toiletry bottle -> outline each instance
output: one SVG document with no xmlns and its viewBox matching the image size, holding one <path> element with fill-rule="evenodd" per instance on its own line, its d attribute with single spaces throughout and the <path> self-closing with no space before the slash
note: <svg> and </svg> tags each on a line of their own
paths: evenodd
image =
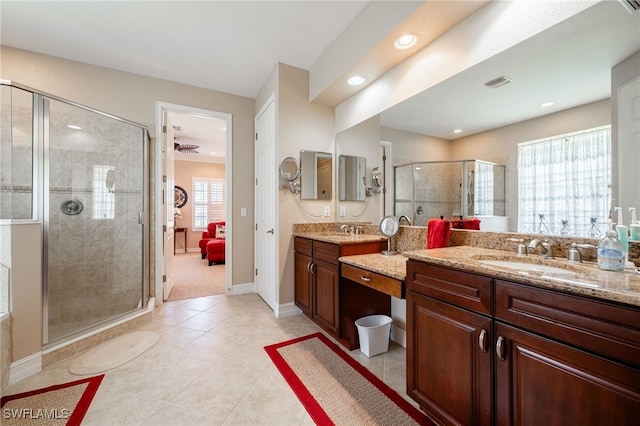
<svg viewBox="0 0 640 426">
<path fill-rule="evenodd" d="M 617 237 L 617 233 L 613 228 L 613 223 L 610 222 L 610 228 L 606 232 L 606 236 L 599 242 L 597 250 L 597 262 L 598 266 L 601 270 L 614 271 L 623 271 L 625 266 L 625 258 L 622 244 Z"/>
<path fill-rule="evenodd" d="M 617 239 L 621 242 L 623 247 L 624 261 L 624 265 L 625 269 L 635 269 L 635 265 L 628 260 L 629 250 L 629 228 L 623 224 L 622 207 L 615 207 L 614 210 L 618 212 L 618 223 L 615 228 L 617 233 Z"/>
<path fill-rule="evenodd" d="M 636 208 L 634 207 L 629 207 L 629 211 L 631 212 L 631 223 L 629 227 L 630 229 L 630 240 L 633 241 L 640 241 L 640 223 L 637 219 L 636 214 Z"/>
</svg>

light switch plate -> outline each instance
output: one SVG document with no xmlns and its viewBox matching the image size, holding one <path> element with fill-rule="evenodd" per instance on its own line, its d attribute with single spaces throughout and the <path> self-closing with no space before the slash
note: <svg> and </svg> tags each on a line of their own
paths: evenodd
<svg viewBox="0 0 640 426">
<path fill-rule="evenodd" d="M 346 215 L 346 206 L 340 206 L 340 209 L 339 213 L 340 217 L 345 217 Z"/>
<path fill-rule="evenodd" d="M 247 209 L 245 208 L 241 208 L 240 211 L 240 215 L 244 217 L 245 216 L 247 216 Z"/>
<path fill-rule="evenodd" d="M 326 217 L 330 216 L 330 206 L 324 206 L 324 216 Z"/>
</svg>

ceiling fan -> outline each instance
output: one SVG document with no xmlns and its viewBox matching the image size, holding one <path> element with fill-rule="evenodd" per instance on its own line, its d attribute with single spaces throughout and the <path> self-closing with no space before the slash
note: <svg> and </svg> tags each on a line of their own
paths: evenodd
<svg viewBox="0 0 640 426">
<path fill-rule="evenodd" d="M 199 154 L 199 152 L 195 150 L 200 147 L 198 146 L 200 145 L 188 144 L 180 144 L 174 141 L 174 150 L 185 154 Z"/>
</svg>

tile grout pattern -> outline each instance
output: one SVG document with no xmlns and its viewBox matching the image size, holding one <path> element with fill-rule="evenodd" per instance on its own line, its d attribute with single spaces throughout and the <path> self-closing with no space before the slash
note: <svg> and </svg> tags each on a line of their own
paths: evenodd
<svg viewBox="0 0 640 426">
<path fill-rule="evenodd" d="M 255 293 L 235 296 L 218 295 L 166 303 L 155 311 L 153 321 L 136 329 L 157 331 L 162 336 L 156 345 L 129 363 L 107 372 L 82 425 L 247 425 L 312 425 L 313 421 L 263 349 L 266 345 L 321 331 L 319 327 L 303 315 L 277 319 L 265 303 Z M 404 348 L 392 342 L 388 352 L 369 359 L 357 349 L 348 353 L 409 401 L 405 389 L 406 353 Z M 6 395 L 79 379 L 67 371 L 69 365 L 79 354 L 44 369 L 38 374 L 9 387 Z"/>
</svg>

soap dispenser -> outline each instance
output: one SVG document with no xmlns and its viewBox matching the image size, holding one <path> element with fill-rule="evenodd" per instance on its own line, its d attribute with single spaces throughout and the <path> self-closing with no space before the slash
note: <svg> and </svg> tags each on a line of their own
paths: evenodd
<svg viewBox="0 0 640 426">
<path fill-rule="evenodd" d="M 629 211 L 631 212 L 631 222 L 629 227 L 630 231 L 630 240 L 633 241 L 639 241 L 640 243 L 640 223 L 637 219 L 636 214 L 636 208 L 634 207 L 629 207 Z"/>
<path fill-rule="evenodd" d="M 609 271 L 619 272 L 624 270 L 625 266 L 625 258 L 623 245 L 617 237 L 617 233 L 613 228 L 613 223 L 609 220 L 609 228 L 606 232 L 606 236 L 599 242 L 597 250 L 597 262 L 599 269 Z"/>
</svg>

